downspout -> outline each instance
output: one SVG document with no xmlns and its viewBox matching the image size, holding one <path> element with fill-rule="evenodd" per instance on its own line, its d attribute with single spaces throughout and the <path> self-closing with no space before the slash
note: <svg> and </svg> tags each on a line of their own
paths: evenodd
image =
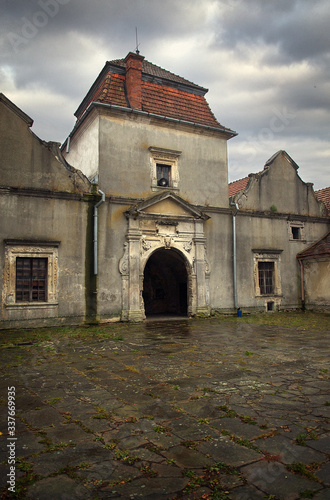
<svg viewBox="0 0 330 500">
<path fill-rule="evenodd" d="M 305 297 L 304 278 L 304 271 L 303 260 L 301 259 L 297 259 L 299 260 L 300 268 L 301 289 L 301 294 L 302 310 L 305 311 Z"/>
<path fill-rule="evenodd" d="M 98 209 L 101 204 L 105 202 L 105 193 L 100 190 L 98 190 L 99 194 L 101 194 L 102 198 L 101 199 L 94 207 L 94 211 L 93 215 L 94 221 L 94 237 L 93 241 L 94 245 L 94 275 L 98 275 Z"/>
<path fill-rule="evenodd" d="M 234 301 L 234 307 L 237 311 L 238 308 L 237 291 L 237 260 L 236 237 L 236 216 L 239 209 L 238 204 L 232 201 L 231 197 L 230 199 L 230 206 L 235 207 L 235 209 L 232 215 L 232 236 L 233 258 L 233 279 Z"/>
</svg>

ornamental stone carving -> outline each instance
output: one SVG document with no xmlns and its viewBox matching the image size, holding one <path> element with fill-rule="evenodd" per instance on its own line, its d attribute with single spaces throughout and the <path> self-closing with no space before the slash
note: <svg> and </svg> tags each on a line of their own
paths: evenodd
<svg viewBox="0 0 330 500">
<path fill-rule="evenodd" d="M 165 249 L 170 249 L 172 245 L 172 237 L 169 235 L 167 235 L 163 238 Z"/>
<path fill-rule="evenodd" d="M 146 252 L 147 251 L 151 248 L 151 243 L 147 240 L 146 239 L 144 236 L 141 241 L 142 250 Z"/>
<path fill-rule="evenodd" d="M 191 252 L 193 243 L 191 239 L 190 241 L 184 242 L 183 247 L 186 252 L 189 253 Z"/>
<path fill-rule="evenodd" d="M 128 251 L 128 244 L 126 241 L 124 244 L 124 253 L 122 258 L 120 259 L 119 264 L 119 270 L 122 275 L 128 275 L 129 273 Z"/>
</svg>

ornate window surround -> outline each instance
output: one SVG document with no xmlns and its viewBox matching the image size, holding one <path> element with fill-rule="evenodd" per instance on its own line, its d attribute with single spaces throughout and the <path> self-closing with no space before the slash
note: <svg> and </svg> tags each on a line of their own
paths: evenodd
<svg viewBox="0 0 330 500">
<path fill-rule="evenodd" d="M 282 296 L 281 282 L 280 265 L 281 260 L 280 257 L 283 250 L 257 249 L 253 249 L 254 257 L 254 276 L 255 296 L 264 298 L 271 297 L 278 297 Z M 266 295 L 261 293 L 259 283 L 259 272 L 258 263 L 261 262 L 274 262 L 274 293 L 270 295 Z"/>
<path fill-rule="evenodd" d="M 179 177 L 178 160 L 182 152 L 180 151 L 173 150 L 156 147 L 149 147 L 150 155 L 150 165 L 151 187 L 152 191 L 157 191 L 166 189 L 175 190 L 179 190 Z M 171 179 L 169 187 L 162 187 L 157 185 L 157 164 L 167 165 L 171 167 L 171 172 L 170 177 Z"/>
<path fill-rule="evenodd" d="M 57 290 L 58 272 L 58 249 L 60 242 L 56 241 L 42 241 L 20 240 L 5 240 L 5 256 L 4 277 L 3 302 L 6 307 L 23 307 L 44 308 L 48 306 L 58 305 L 58 294 Z M 47 258 L 48 263 L 47 280 L 47 302 L 16 302 L 16 261 L 17 257 L 42 258 Z"/>
</svg>

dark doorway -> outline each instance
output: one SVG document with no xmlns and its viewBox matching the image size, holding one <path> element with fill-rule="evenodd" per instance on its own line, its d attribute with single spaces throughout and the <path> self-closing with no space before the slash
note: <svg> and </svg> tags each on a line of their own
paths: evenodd
<svg viewBox="0 0 330 500">
<path fill-rule="evenodd" d="M 144 274 L 143 296 L 146 316 L 155 315 L 187 315 L 188 301 L 187 296 L 188 292 L 187 281 L 187 270 L 182 256 L 174 250 L 166 249 L 160 249 L 153 253 L 150 257 L 145 267 Z"/>
</svg>

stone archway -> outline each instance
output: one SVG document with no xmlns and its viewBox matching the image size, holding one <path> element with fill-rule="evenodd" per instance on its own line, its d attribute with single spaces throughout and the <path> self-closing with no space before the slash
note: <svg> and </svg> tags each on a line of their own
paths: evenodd
<svg viewBox="0 0 330 500">
<path fill-rule="evenodd" d="M 123 255 L 119 262 L 119 271 L 122 277 L 122 308 L 121 317 L 123 321 L 142 321 L 147 316 L 153 313 L 164 314 L 209 315 L 210 311 L 209 302 L 209 285 L 210 269 L 206 254 L 206 239 L 204 233 L 204 223 L 210 218 L 172 192 L 162 192 L 132 207 L 125 214 L 128 221 L 128 227 Z M 165 305 L 165 301 L 163 297 L 167 297 L 169 304 Z M 166 272 L 162 271 L 165 266 Z"/>
<path fill-rule="evenodd" d="M 143 284 L 143 296 L 145 312 L 146 316 L 157 315 L 188 315 L 188 275 L 184 259 L 180 253 L 173 249 L 160 248 L 151 254 L 145 266 Z"/>
</svg>

